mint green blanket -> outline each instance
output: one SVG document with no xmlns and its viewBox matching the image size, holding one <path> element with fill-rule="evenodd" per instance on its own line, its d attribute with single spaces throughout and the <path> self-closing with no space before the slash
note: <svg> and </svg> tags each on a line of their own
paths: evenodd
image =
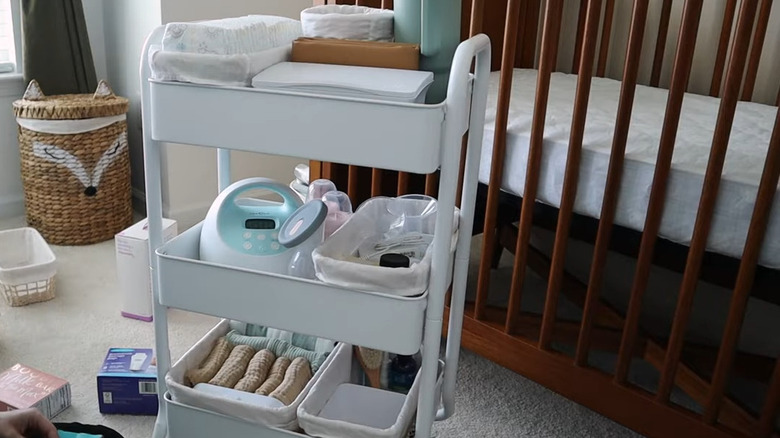
<svg viewBox="0 0 780 438">
<path fill-rule="evenodd" d="M 282 356 L 292 359 L 299 357 L 305 357 L 310 363 L 312 371 L 314 374 L 324 362 L 330 351 L 315 351 L 297 346 L 283 339 L 260 336 L 249 336 L 241 334 L 235 330 L 231 330 L 226 336 L 227 341 L 235 345 L 248 345 L 257 350 L 267 349 L 273 352 L 277 357 Z"/>
</svg>

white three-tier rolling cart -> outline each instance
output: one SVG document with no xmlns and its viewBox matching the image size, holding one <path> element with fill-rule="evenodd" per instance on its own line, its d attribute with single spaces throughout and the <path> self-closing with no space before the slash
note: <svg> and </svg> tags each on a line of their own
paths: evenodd
<svg viewBox="0 0 780 438">
<path fill-rule="evenodd" d="M 255 424 L 173 401 L 167 391 L 165 377 L 171 367 L 166 309 L 175 308 L 268 326 L 401 354 L 423 351 L 416 422 L 416 437 L 430 437 L 433 422 L 452 416 L 472 227 L 490 67 L 490 41 L 484 34 L 462 41 L 454 55 L 446 98 L 441 104 L 410 104 L 234 87 L 217 87 L 152 80 L 145 54 L 141 63 L 142 109 L 147 212 L 149 225 L 160 408 L 154 436 L 176 438 L 252 437 L 275 438 L 305 435 Z M 198 260 L 199 224 L 162 247 L 161 148 L 167 142 L 218 148 L 218 186 L 221 191 L 230 184 L 229 150 L 239 150 L 427 174 L 440 169 L 439 212 L 455 211 L 463 135 L 469 132 L 458 229 L 460 237 L 454 255 L 450 249 L 454 214 L 437 214 L 429 288 L 423 295 L 409 298 L 358 291 L 307 280 L 204 262 Z M 441 387 L 438 392 L 440 347 L 446 292 L 452 286 L 448 332 Z M 151 33 L 143 53 L 162 38 L 163 26 Z"/>
</svg>

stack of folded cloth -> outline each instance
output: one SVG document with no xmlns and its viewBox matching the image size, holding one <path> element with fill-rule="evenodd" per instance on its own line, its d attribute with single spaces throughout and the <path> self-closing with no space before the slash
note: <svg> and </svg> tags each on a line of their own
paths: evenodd
<svg viewBox="0 0 780 438">
<path fill-rule="evenodd" d="M 303 34 L 300 21 L 282 17 L 258 15 L 252 15 L 243 17 L 188 23 L 167 23 L 161 44 L 150 48 L 149 59 L 153 79 L 226 86 L 249 86 L 252 78 L 267 67 L 290 59 L 292 42 Z"/>
<path fill-rule="evenodd" d="M 314 336 L 309 336 L 262 326 L 235 321 L 230 321 L 231 331 L 226 335 L 226 339 L 234 345 L 249 345 L 257 350 L 266 349 L 270 350 L 277 356 L 284 356 L 289 358 L 304 357 L 309 361 L 314 373 L 322 365 L 327 357 L 333 350 L 335 346 L 334 341 Z"/>
</svg>

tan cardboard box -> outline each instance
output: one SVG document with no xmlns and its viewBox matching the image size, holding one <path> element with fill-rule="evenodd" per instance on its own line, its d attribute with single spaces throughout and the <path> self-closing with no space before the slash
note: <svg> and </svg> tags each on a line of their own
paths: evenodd
<svg viewBox="0 0 780 438">
<path fill-rule="evenodd" d="M 416 44 L 332 39 L 318 38 L 300 38 L 293 42 L 292 51 L 292 62 L 299 62 L 350 65 L 355 66 L 419 70 L 420 47 Z"/>
</svg>

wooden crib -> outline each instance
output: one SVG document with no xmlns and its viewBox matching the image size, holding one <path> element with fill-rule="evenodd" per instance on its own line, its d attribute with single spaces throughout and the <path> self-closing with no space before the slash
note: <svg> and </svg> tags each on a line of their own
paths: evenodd
<svg viewBox="0 0 780 438">
<path fill-rule="evenodd" d="M 491 163 L 482 192 L 484 216 L 475 234 L 483 234 L 475 299 L 467 305 L 463 337 L 463 346 L 641 433 L 653 437 L 776 436 L 780 386 L 780 359 L 763 354 L 749 353 L 737 349 L 749 299 L 761 299 L 773 306 L 780 303 L 780 272 L 766 248 L 776 244 L 766 231 L 777 230 L 778 216 L 772 211 L 780 175 L 780 119 L 776 115 L 780 95 L 769 105 L 747 107 L 738 102 L 753 100 L 772 8 L 772 0 L 581 0 L 476 0 L 463 2 L 463 35 L 486 32 L 493 41 L 496 87 L 492 111 L 493 142 L 487 146 Z M 312 163 L 312 178 L 327 177 L 347 189 L 355 205 L 369 196 L 416 192 L 435 193 L 436 175 L 411 175 L 318 162 Z M 737 248 L 719 248 L 710 244 L 713 229 L 721 235 L 723 219 L 728 213 L 723 192 L 734 187 L 726 154 L 746 149 L 729 137 L 750 140 L 752 122 L 764 135 L 759 145 L 748 144 L 755 182 L 742 221 L 730 229 L 744 240 Z M 694 202 L 675 203 L 673 197 L 685 189 L 675 151 L 689 146 L 692 102 L 699 102 L 712 113 L 709 135 Z M 724 328 L 715 346 L 692 342 L 686 335 L 696 294 L 702 282 L 731 289 L 728 310 L 719 322 Z M 681 274 L 672 321 L 666 334 L 649 333 L 641 323 L 652 273 L 659 267 Z M 707 101 L 687 94 L 700 31 L 716 27 L 717 49 L 706 57 L 714 63 Z M 663 83 L 663 105 L 658 112 L 651 162 L 635 163 L 638 121 L 646 97 L 657 96 Z M 626 306 L 616 306 L 602 298 L 610 257 L 615 254 L 633 258 L 630 286 L 625 288 Z M 504 248 L 515 254 L 507 300 L 501 306 L 491 302 L 490 278 Z M 593 109 L 610 93 L 614 98 L 605 151 L 594 153 L 589 121 L 598 115 Z M 531 272 L 546 279 L 543 310 L 537 314 L 520 306 Z M 646 201 L 638 220 L 626 220 L 625 203 L 633 197 L 627 187 L 638 182 L 636 168 L 646 173 Z M 759 388 L 761 404 L 751 407 L 729 393 L 729 383 L 735 378 L 748 379 Z M 689 237 L 669 239 L 667 216 L 688 205 Z M 567 251 L 575 243 L 589 245 L 586 276 L 571 273 Z M 656 369 L 659 376 L 652 388 L 638 386 L 631 379 L 632 364 L 640 360 Z M 626 43 L 613 43 L 616 3 L 631 6 Z M 603 180 L 596 184 L 597 202 L 583 208 L 581 199 L 595 190 L 584 176 L 596 155 L 603 165 Z M 567 49 L 561 36 L 565 8 L 578 7 L 574 46 Z M 561 95 L 568 87 L 570 100 L 565 118 L 565 141 L 556 143 L 549 126 L 559 122 Z M 563 299 L 578 305 L 582 312 L 574 319 L 559 317 L 559 305 Z M 615 355 L 612 367 L 595 367 L 589 359 L 595 351 Z M 609 59 L 625 57 L 612 82 L 607 82 Z M 684 407 L 670 399 L 675 391 L 685 393 L 696 405 Z M 527 109 L 512 99 L 514 87 L 525 87 Z M 507 159 L 520 137 L 525 142 L 520 161 Z M 534 235 L 540 231 L 550 234 L 549 249 L 537 244 Z M 675 7 L 680 13 L 676 43 L 670 39 Z M 717 6 L 717 23 L 701 19 L 702 13 Z M 551 199 L 544 199 L 551 178 L 560 183 Z M 745 120 L 744 107 L 763 116 Z M 643 50 L 643 41 L 650 35 L 655 49 Z M 559 62 L 568 49 L 572 54 L 570 62 Z M 777 320 L 767 338 L 780 333 Z M 357 3 L 380 7 L 380 1 Z M 556 149 L 563 160 L 550 159 Z M 661 11 L 650 18 L 649 10 Z"/>
</svg>

